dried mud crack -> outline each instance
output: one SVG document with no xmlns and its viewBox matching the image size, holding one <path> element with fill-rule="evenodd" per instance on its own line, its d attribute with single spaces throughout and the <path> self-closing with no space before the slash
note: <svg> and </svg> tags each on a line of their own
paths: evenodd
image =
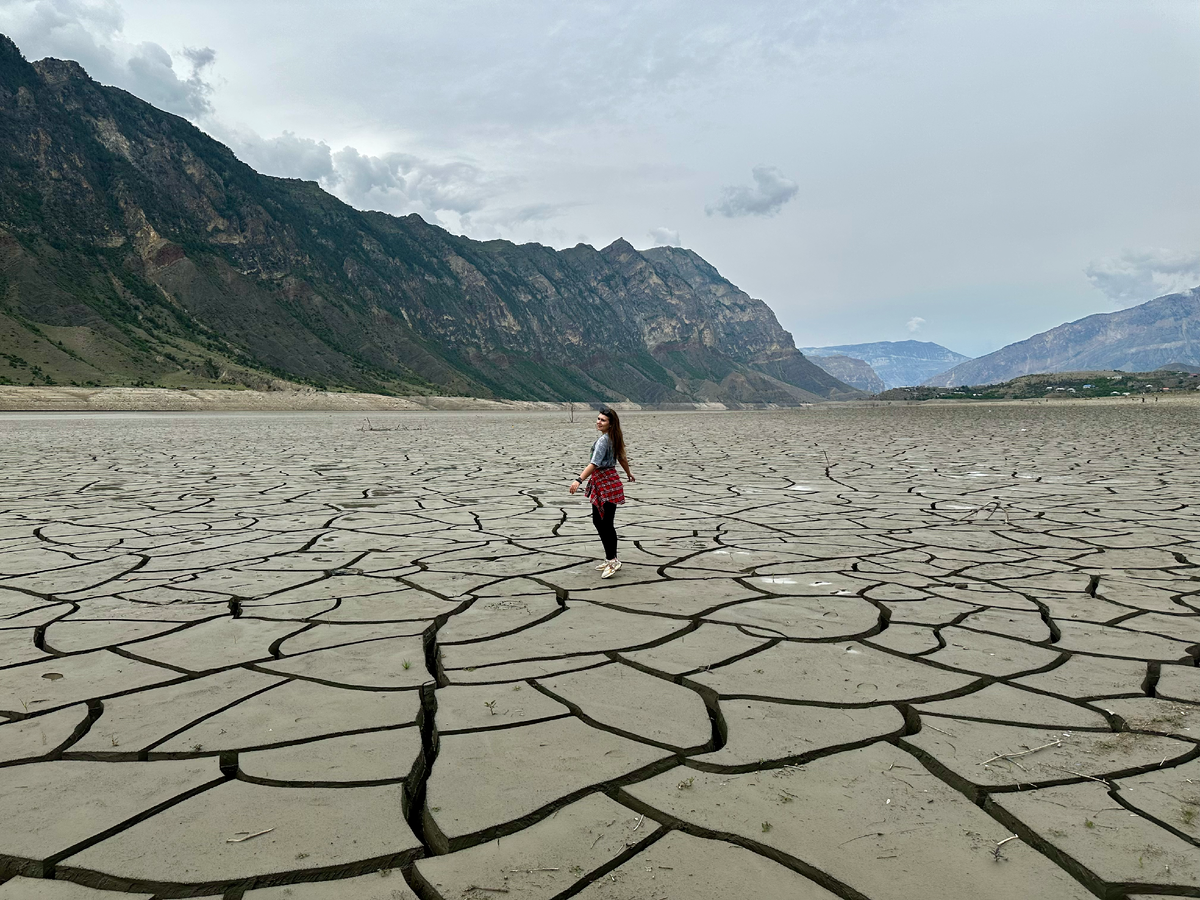
<svg viewBox="0 0 1200 900">
<path fill-rule="evenodd" d="M 1200 464 L 1179 437 L 1195 430 L 1193 406 L 820 409 L 771 413 L 631 414 L 628 428 L 637 481 L 618 515 L 623 569 L 602 581 L 587 505 L 562 484 L 590 439 L 586 428 L 555 414 L 399 414 L 406 427 L 364 431 L 354 415 L 11 416 L 0 419 L 7 455 L 0 477 L 0 900 L 209 897 L 225 900 L 483 900 L 779 898 L 897 900 L 1200 896 Z"/>
</svg>

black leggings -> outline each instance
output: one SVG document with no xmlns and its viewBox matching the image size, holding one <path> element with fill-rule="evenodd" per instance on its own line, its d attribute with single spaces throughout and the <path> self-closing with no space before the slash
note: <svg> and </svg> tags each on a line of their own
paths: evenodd
<svg viewBox="0 0 1200 900">
<path fill-rule="evenodd" d="M 615 529 L 615 521 L 616 504 L 607 501 L 603 505 L 603 509 L 592 503 L 592 520 L 604 548 L 606 559 L 611 560 L 617 557 L 617 537 Z"/>
</svg>

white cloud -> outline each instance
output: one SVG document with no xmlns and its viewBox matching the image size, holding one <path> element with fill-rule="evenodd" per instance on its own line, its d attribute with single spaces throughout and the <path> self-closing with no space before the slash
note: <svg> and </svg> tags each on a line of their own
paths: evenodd
<svg viewBox="0 0 1200 900">
<path fill-rule="evenodd" d="M 274 176 L 315 181 L 328 188 L 336 184 L 339 179 L 334 167 L 331 150 L 327 144 L 286 132 L 275 138 L 266 139 L 247 129 L 227 130 L 212 122 L 209 131 L 232 148 L 239 158 L 260 172 Z"/>
<path fill-rule="evenodd" d="M 1166 294 L 1182 291 L 1200 285 L 1200 252 L 1159 249 L 1127 250 L 1120 255 L 1092 262 L 1084 271 L 1091 283 L 1119 307 L 1133 306 Z"/>
<path fill-rule="evenodd" d="M 705 208 L 708 215 L 718 213 L 726 217 L 741 217 L 750 215 L 769 216 L 777 214 L 783 206 L 798 194 L 798 185 L 784 176 L 778 168 L 758 165 L 751 170 L 755 185 L 751 187 L 742 185 L 723 187 L 721 202 Z"/>
<path fill-rule="evenodd" d="M 487 174 L 472 163 L 462 161 L 434 162 L 410 154 L 394 152 L 375 157 L 348 145 L 335 152 L 324 142 L 287 132 L 275 138 L 264 138 L 248 128 L 229 129 L 214 120 L 205 124 L 209 131 L 232 148 L 239 158 L 264 174 L 314 181 L 352 206 L 400 215 L 417 212 L 439 222 L 439 214 L 447 213 L 461 221 L 482 210 L 504 183 L 505 179 Z M 496 210 L 493 217 L 502 222 L 517 224 L 547 220 L 563 208 L 553 204 L 531 204 L 514 209 Z"/>
<path fill-rule="evenodd" d="M 137 46 L 124 64 L 130 78 L 126 83 L 130 92 L 154 105 L 194 120 L 201 120 L 212 112 L 209 96 L 213 90 L 203 75 L 204 70 L 213 64 L 215 53 L 210 47 L 197 50 L 186 47 L 182 54 L 190 63 L 190 74 L 183 80 L 176 74 L 172 57 L 164 48 L 154 42 L 143 42 Z"/>
<path fill-rule="evenodd" d="M 184 47 L 182 52 L 184 57 L 188 59 L 196 71 L 202 70 L 213 63 L 216 57 L 216 52 L 212 48 L 206 47 L 200 48 Z"/>
<path fill-rule="evenodd" d="M 656 246 L 673 246 L 677 247 L 682 246 L 679 231 L 663 226 L 658 227 L 654 227 L 649 230 L 649 236 Z"/>
<path fill-rule="evenodd" d="M 915 316 L 910 318 L 906 324 L 907 329 L 910 334 L 914 334 L 927 322 L 923 317 Z"/>
<path fill-rule="evenodd" d="M 406 153 L 394 152 L 375 157 L 361 153 L 356 148 L 347 146 L 331 155 L 336 178 L 332 191 L 354 206 L 398 213 L 426 210 L 432 212 L 447 211 L 463 216 L 481 209 L 488 198 L 495 193 L 495 186 L 478 167 L 466 162 L 431 162 Z"/>
</svg>

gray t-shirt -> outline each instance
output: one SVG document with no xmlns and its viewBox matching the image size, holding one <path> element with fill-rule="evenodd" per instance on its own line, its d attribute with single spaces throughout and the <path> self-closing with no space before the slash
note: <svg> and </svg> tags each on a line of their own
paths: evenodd
<svg viewBox="0 0 1200 900">
<path fill-rule="evenodd" d="M 598 469 L 615 468 L 617 462 L 611 439 L 603 433 L 595 442 L 592 447 L 591 464 L 595 465 Z"/>
</svg>

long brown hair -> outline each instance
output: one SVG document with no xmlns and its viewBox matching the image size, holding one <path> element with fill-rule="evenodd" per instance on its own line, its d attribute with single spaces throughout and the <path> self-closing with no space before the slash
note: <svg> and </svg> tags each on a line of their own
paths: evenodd
<svg viewBox="0 0 1200 900">
<path fill-rule="evenodd" d="M 613 448 L 616 459 L 622 463 L 626 463 L 626 450 L 619 418 L 615 410 L 605 405 L 598 412 L 609 420 L 609 428 L 607 432 Z"/>
</svg>

